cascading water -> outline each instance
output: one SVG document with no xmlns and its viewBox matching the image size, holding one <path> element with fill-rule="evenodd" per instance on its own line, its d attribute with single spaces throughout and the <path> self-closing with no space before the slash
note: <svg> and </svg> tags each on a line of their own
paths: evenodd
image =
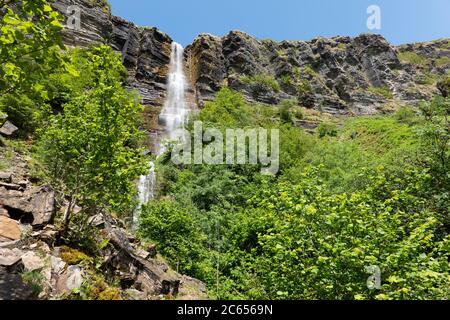
<svg viewBox="0 0 450 320">
<path fill-rule="evenodd" d="M 159 123 L 162 128 L 162 134 L 156 143 L 157 147 L 156 153 L 157 157 L 165 152 L 164 141 L 176 139 L 175 134 L 177 129 L 184 127 L 187 121 L 189 112 L 188 106 L 185 95 L 187 86 L 183 63 L 184 49 L 180 44 L 173 42 L 172 48 L 169 75 L 167 85 L 167 98 L 163 108 L 159 116 Z M 151 200 L 155 198 L 156 177 L 154 161 L 150 162 L 150 169 L 148 175 L 141 176 L 138 185 L 138 199 L 139 203 L 133 216 L 133 229 L 138 226 L 141 210 L 141 206 Z"/>
</svg>

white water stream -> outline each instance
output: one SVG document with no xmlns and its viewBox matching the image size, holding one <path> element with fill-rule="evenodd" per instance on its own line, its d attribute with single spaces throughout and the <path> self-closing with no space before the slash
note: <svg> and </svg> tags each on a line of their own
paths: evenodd
<svg viewBox="0 0 450 320">
<path fill-rule="evenodd" d="M 183 62 L 184 50 L 180 44 L 173 42 L 172 47 L 170 66 L 167 85 L 167 97 L 163 108 L 159 116 L 159 122 L 162 127 L 162 133 L 156 144 L 157 146 L 156 155 L 159 156 L 165 152 L 164 141 L 176 139 L 175 134 L 177 129 L 184 127 L 188 120 L 189 110 L 186 100 L 186 92 L 187 84 L 185 75 Z M 148 174 L 140 177 L 138 187 L 138 199 L 139 203 L 133 215 L 133 229 L 138 226 L 142 205 L 155 198 L 156 186 L 156 180 L 155 165 L 153 161 L 150 164 L 150 169 Z"/>
</svg>

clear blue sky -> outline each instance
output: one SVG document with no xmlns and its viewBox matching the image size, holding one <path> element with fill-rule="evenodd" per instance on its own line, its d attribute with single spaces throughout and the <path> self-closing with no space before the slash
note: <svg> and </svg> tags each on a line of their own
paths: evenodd
<svg viewBox="0 0 450 320">
<path fill-rule="evenodd" d="M 318 36 L 332 36 L 339 35 L 354 36 L 368 31 L 366 24 L 368 16 L 366 12 L 369 5 L 378 5 L 381 9 L 382 29 L 374 32 L 381 34 L 394 44 L 398 44 L 432 40 L 444 37 L 450 37 L 450 0 L 258 0 L 110 0 L 114 14 L 127 19 L 141 26 L 155 26 L 168 34 L 176 41 L 184 45 L 189 44 L 200 33 L 209 33 L 221 36 L 226 34 L 231 30 L 240 30 L 262 39 L 270 38 L 276 40 L 308 40 Z"/>
</svg>

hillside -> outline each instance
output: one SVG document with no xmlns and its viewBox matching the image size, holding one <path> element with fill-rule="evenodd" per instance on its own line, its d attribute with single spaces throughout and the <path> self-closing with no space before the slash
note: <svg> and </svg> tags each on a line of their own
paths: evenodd
<svg viewBox="0 0 450 320">
<path fill-rule="evenodd" d="M 156 27 L 140 27 L 112 14 L 107 0 L 50 0 L 37 0 L 14 4 L 4 3 L 1 12 L 0 88 L 0 299 L 123 300 L 223 299 L 296 300 L 448 300 L 450 284 L 449 145 L 450 39 L 394 46 L 380 35 L 365 34 L 355 37 L 316 38 L 308 41 L 277 41 L 258 39 L 236 29 L 221 37 L 201 33 L 184 49 Z M 252 139 L 250 130 L 271 130 L 271 157 L 278 170 L 266 176 L 263 163 L 251 162 L 251 150 L 244 149 L 244 163 L 235 162 L 235 145 L 225 147 L 206 134 L 211 127 L 218 137 L 225 137 L 230 129 L 238 130 L 236 136 L 260 158 L 267 141 Z M 202 157 L 220 159 L 216 164 L 173 161 L 175 133 L 181 126 L 194 141 L 183 155 L 197 157 L 192 145 L 201 147 Z M 74 5 L 81 9 L 80 29 L 64 27 Z M 200 121 L 203 127 L 198 134 L 194 121 Z M 233 161 L 225 162 L 231 149 Z"/>
</svg>

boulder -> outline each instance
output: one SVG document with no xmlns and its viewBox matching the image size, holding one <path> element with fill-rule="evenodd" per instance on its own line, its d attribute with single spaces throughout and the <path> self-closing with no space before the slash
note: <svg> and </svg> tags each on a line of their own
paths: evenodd
<svg viewBox="0 0 450 320">
<path fill-rule="evenodd" d="M 0 128 L 0 134 L 4 136 L 9 137 L 13 136 L 18 132 L 19 128 L 17 127 L 9 121 L 6 121 Z"/>
<path fill-rule="evenodd" d="M 12 181 L 12 173 L 10 172 L 0 172 L 0 182 L 11 183 Z"/>
<path fill-rule="evenodd" d="M 50 258 L 51 266 L 52 273 L 56 276 L 57 276 L 61 275 L 64 271 L 66 267 L 66 263 L 60 258 L 52 255 Z"/>
<path fill-rule="evenodd" d="M 45 267 L 45 263 L 44 259 L 39 256 L 33 251 L 29 251 L 22 255 L 22 260 L 25 270 L 29 272 L 42 269 Z"/>
<path fill-rule="evenodd" d="M 55 211 L 55 193 L 46 187 L 34 187 L 23 192 L 21 192 L 14 190 L 9 190 L 3 187 L 0 187 L 0 200 L 7 209 L 21 213 L 22 217 L 18 217 L 22 219 L 31 220 L 32 227 L 39 227 L 51 223 L 54 217 Z"/>
<path fill-rule="evenodd" d="M 6 217 L 8 218 L 10 217 L 8 212 L 7 209 L 4 208 L 0 206 L 0 216 Z"/>
<path fill-rule="evenodd" d="M 83 283 L 83 272 L 81 267 L 77 265 L 73 265 L 68 267 L 65 271 L 58 279 L 56 285 L 56 290 L 58 294 L 66 293 L 73 290 L 80 289 Z"/>
<path fill-rule="evenodd" d="M 0 237 L 2 237 L 11 240 L 19 240 L 21 237 L 21 231 L 19 227 L 19 223 L 17 221 L 4 216 L 0 216 Z"/>
<path fill-rule="evenodd" d="M 16 248 L 12 249 L 0 248 L 0 267 L 10 268 L 20 262 L 22 257 L 23 253 L 22 251 Z"/>
</svg>

